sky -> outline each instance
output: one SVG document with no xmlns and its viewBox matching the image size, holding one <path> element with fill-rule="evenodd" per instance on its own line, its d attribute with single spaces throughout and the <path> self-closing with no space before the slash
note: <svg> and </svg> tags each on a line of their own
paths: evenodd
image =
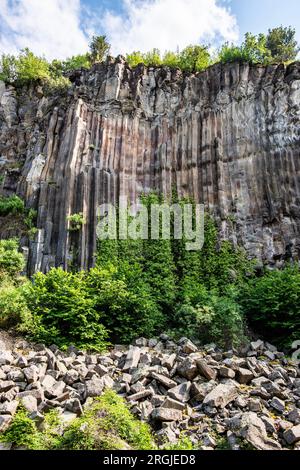
<svg viewBox="0 0 300 470">
<path fill-rule="evenodd" d="M 216 49 L 225 41 L 240 43 L 247 31 L 257 34 L 282 24 L 296 28 L 298 41 L 300 42 L 300 0 L 124 0 L 0 0 L 0 53 L 14 53 L 23 48 L 28 47 L 35 53 L 51 60 L 55 58 L 61 59 L 86 52 L 91 36 L 105 34 L 112 46 L 111 54 L 116 55 L 139 50 L 144 52 L 156 47 L 163 51 L 181 49 L 190 44 L 205 43 Z"/>
</svg>

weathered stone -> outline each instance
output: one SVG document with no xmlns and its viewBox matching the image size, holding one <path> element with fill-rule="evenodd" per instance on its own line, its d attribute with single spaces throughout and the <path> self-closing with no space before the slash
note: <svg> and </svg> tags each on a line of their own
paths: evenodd
<svg viewBox="0 0 300 470">
<path fill-rule="evenodd" d="M 37 381 L 39 376 L 38 372 L 38 368 L 34 365 L 32 365 L 23 369 L 23 372 L 28 383 L 33 383 Z"/>
<path fill-rule="evenodd" d="M 217 371 L 208 366 L 205 360 L 197 360 L 197 366 L 200 373 L 203 376 L 208 380 L 215 380 L 217 376 Z"/>
<path fill-rule="evenodd" d="M 86 384 L 86 391 L 87 397 L 95 397 L 100 396 L 102 392 L 104 387 L 103 380 L 95 377 L 92 379 L 87 381 Z"/>
<path fill-rule="evenodd" d="M 123 371 L 127 371 L 133 368 L 137 367 L 140 359 L 141 351 L 139 347 L 131 347 L 127 355 L 125 364 L 123 368 Z"/>
<path fill-rule="evenodd" d="M 189 358 L 187 358 L 178 366 L 177 371 L 179 375 L 180 375 L 189 381 L 191 381 L 195 379 L 199 373 L 197 365 L 194 361 Z"/>
<path fill-rule="evenodd" d="M 153 410 L 152 415 L 151 414 L 152 419 L 159 421 L 180 421 L 182 418 L 182 412 L 179 410 L 167 408 L 161 408 L 163 407 Z"/>
<path fill-rule="evenodd" d="M 150 389 L 146 389 L 129 396 L 127 398 L 128 401 L 139 401 L 145 398 L 153 396 L 153 391 Z"/>
<path fill-rule="evenodd" d="M 289 413 L 287 417 L 288 420 L 295 424 L 300 424 L 300 410 L 296 408 L 289 412 Z"/>
<path fill-rule="evenodd" d="M 18 406 L 18 401 L 16 400 L 14 400 L 9 402 L 7 401 L 1 404 L 0 405 L 0 415 L 9 415 L 14 416 L 15 412 L 16 413 Z"/>
<path fill-rule="evenodd" d="M 229 378 L 233 379 L 235 376 L 235 371 L 227 367 L 223 366 L 222 365 L 219 369 L 219 373 L 220 377 Z"/>
<path fill-rule="evenodd" d="M 186 408 L 186 405 L 182 402 L 175 400 L 169 397 L 167 397 L 164 401 L 161 407 L 164 408 L 174 409 L 182 411 Z"/>
<path fill-rule="evenodd" d="M 170 355 L 164 355 L 161 360 L 161 365 L 169 370 L 171 370 L 175 364 L 176 358 L 177 357 L 175 353 L 174 353 Z"/>
<path fill-rule="evenodd" d="M 190 354 L 196 352 L 197 352 L 198 349 L 196 345 L 192 343 L 189 339 L 185 338 L 184 339 L 179 341 L 179 343 L 181 346 L 182 352 L 187 353 L 185 354 Z"/>
<path fill-rule="evenodd" d="M 280 444 L 272 439 L 268 438 L 265 426 L 263 422 L 256 414 L 252 412 L 248 412 L 243 414 L 241 421 L 240 428 L 240 436 L 247 440 L 254 447 L 259 450 L 280 450 L 281 448 Z"/>
<path fill-rule="evenodd" d="M 8 365 L 13 364 L 14 360 L 14 358 L 12 354 L 8 351 L 1 351 L 0 354 L 0 366 L 4 365 Z"/>
<path fill-rule="evenodd" d="M 178 401 L 185 403 L 189 401 L 190 397 L 191 382 L 185 382 L 168 390 L 168 396 Z"/>
<path fill-rule="evenodd" d="M 77 416 L 81 416 L 83 413 L 83 409 L 79 399 L 75 398 L 71 399 L 70 399 L 65 402 L 65 408 L 66 410 L 76 414 Z"/>
<path fill-rule="evenodd" d="M 236 372 L 236 377 L 238 381 L 240 384 L 244 384 L 246 385 L 250 383 L 254 377 L 253 373 L 247 369 L 242 368 L 238 368 Z"/>
<path fill-rule="evenodd" d="M 165 375 L 154 373 L 156 372 L 152 372 L 151 374 L 152 378 L 156 380 L 162 384 L 162 385 L 168 389 L 171 389 L 177 386 L 176 382 L 169 378 L 164 376 Z"/>
<path fill-rule="evenodd" d="M 27 395 L 29 396 L 24 396 L 21 400 L 21 402 L 23 406 L 28 412 L 28 413 L 32 413 L 37 412 L 38 407 L 37 403 L 37 399 L 32 395 Z"/>
<path fill-rule="evenodd" d="M 270 405 L 273 409 L 275 409 L 278 413 L 282 414 L 285 409 L 285 405 L 284 401 L 283 401 L 276 397 L 275 397 L 271 400 Z"/>
<path fill-rule="evenodd" d="M 0 433 L 3 432 L 5 432 L 7 430 L 11 423 L 13 418 L 12 416 L 7 414 L 8 415 L 0 415 Z"/>
<path fill-rule="evenodd" d="M 283 436 L 286 442 L 290 445 L 300 441 L 300 424 L 298 425 L 293 427 L 284 432 Z"/>
<path fill-rule="evenodd" d="M 232 401 L 236 399 L 238 395 L 238 391 L 237 387 L 233 384 L 220 384 L 212 390 L 204 399 L 203 404 L 206 405 L 219 408 L 224 408 Z"/>
<path fill-rule="evenodd" d="M 5 381 L 0 381 L 0 393 L 7 392 L 13 388 L 15 387 L 15 383 L 13 381 L 9 380 L 3 380 Z"/>
<path fill-rule="evenodd" d="M 251 342 L 251 348 L 252 350 L 257 352 L 258 351 L 262 351 L 264 347 L 264 342 L 260 340 L 255 341 L 257 342 Z"/>
</svg>

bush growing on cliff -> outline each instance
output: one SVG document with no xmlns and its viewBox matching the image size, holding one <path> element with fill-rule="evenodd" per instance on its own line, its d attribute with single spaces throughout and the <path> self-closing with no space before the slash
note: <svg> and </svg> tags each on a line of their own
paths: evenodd
<svg viewBox="0 0 300 470">
<path fill-rule="evenodd" d="M 25 209 L 24 201 L 20 198 L 18 196 L 14 195 L 15 196 L 5 197 L 1 196 L 0 199 L 0 216 L 4 217 L 10 214 L 15 215 L 24 213 Z"/>
</svg>

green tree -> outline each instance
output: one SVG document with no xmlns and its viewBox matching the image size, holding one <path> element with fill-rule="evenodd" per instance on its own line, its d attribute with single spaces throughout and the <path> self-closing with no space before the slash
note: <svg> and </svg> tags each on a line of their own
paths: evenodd
<svg viewBox="0 0 300 470">
<path fill-rule="evenodd" d="M 29 81 L 36 80 L 44 80 L 50 78 L 50 72 L 49 63 L 43 58 L 37 56 L 27 48 L 21 51 L 16 62 L 17 81 L 21 83 L 25 83 Z"/>
<path fill-rule="evenodd" d="M 134 68 L 140 64 L 144 64 L 145 63 L 145 59 L 143 54 L 141 53 L 142 52 L 136 51 L 126 55 L 126 60 L 129 65 Z"/>
<path fill-rule="evenodd" d="M 109 53 L 110 49 L 110 45 L 107 41 L 106 36 L 93 36 L 89 47 L 90 51 L 90 55 L 91 61 L 93 64 L 97 62 L 102 62 L 106 57 Z"/>
<path fill-rule="evenodd" d="M 201 71 L 207 68 L 210 64 L 211 57 L 207 47 L 206 46 L 196 45 L 194 46 L 190 45 L 183 50 L 179 55 L 179 64 L 182 69 L 191 72 L 197 71 Z"/>
<path fill-rule="evenodd" d="M 286 62 L 295 60 L 299 51 L 299 47 L 295 37 L 296 33 L 295 29 L 291 27 L 286 27 L 280 26 L 269 31 L 266 40 L 266 46 L 270 53 L 273 59 L 278 62 Z"/>
<path fill-rule="evenodd" d="M 10 239 L 8 240 L 0 240 L 0 276 L 4 276 L 7 275 L 12 278 L 18 275 L 24 269 L 25 265 L 24 257 L 19 251 L 19 244 L 17 239 Z"/>
<path fill-rule="evenodd" d="M 8 84 L 14 83 L 17 77 L 16 64 L 16 58 L 12 55 L 6 54 L 2 54 L 0 62 L 0 80 L 4 81 L 6 83 L 10 83 Z"/>
</svg>

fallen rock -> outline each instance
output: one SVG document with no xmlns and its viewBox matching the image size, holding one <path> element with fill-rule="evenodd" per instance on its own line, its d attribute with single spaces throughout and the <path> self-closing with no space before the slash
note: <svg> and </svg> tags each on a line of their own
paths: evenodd
<svg viewBox="0 0 300 470">
<path fill-rule="evenodd" d="M 225 408 L 228 404 L 236 399 L 238 395 L 238 389 L 236 385 L 232 384 L 220 384 L 212 390 L 204 399 L 203 404 L 213 407 L 220 408 Z"/>
<path fill-rule="evenodd" d="M 281 450 L 280 444 L 274 440 L 268 438 L 265 425 L 263 421 L 253 412 L 248 412 L 243 414 L 240 425 L 240 436 L 247 440 L 255 449 L 262 450 Z"/>
<path fill-rule="evenodd" d="M 136 368 L 138 365 L 140 359 L 141 351 L 139 347 L 131 347 L 127 355 L 125 364 L 123 368 L 123 371 L 128 371 L 133 368 Z"/>
<path fill-rule="evenodd" d="M 284 438 L 287 443 L 287 444 L 291 445 L 295 443 L 300 441 L 300 424 L 298 425 L 293 427 L 284 432 L 283 435 Z"/>
<path fill-rule="evenodd" d="M 182 419 L 182 412 L 179 410 L 167 408 L 158 408 L 154 410 L 153 411 L 151 415 L 151 416 L 153 420 L 162 421 L 171 421 L 169 422 L 177 421 L 181 421 Z"/>
<path fill-rule="evenodd" d="M 197 366 L 200 373 L 200 374 L 208 380 L 215 380 L 217 376 L 217 371 L 208 366 L 205 360 L 197 360 Z"/>
</svg>

